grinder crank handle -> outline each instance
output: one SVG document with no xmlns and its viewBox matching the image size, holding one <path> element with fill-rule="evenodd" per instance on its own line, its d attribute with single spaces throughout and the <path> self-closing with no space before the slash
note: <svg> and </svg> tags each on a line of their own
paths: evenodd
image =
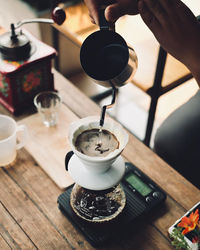
<svg viewBox="0 0 200 250">
<path fill-rule="evenodd" d="M 18 22 L 16 25 L 12 24 L 10 24 L 14 26 L 10 28 L 12 29 L 10 30 L 20 28 L 22 25 L 30 23 L 43 23 L 52 24 L 56 23 L 58 25 L 62 25 L 64 22 L 66 18 L 66 16 L 65 11 L 61 8 L 57 6 L 52 11 L 51 15 L 52 19 L 46 18 L 41 18 L 25 19 L 23 20 Z"/>
</svg>

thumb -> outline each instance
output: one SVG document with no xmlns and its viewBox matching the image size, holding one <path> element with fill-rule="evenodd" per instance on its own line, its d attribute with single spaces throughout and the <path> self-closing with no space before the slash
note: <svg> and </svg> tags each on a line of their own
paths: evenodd
<svg viewBox="0 0 200 250">
<path fill-rule="evenodd" d="M 114 23 L 119 17 L 123 16 L 124 12 L 123 14 L 122 8 L 119 7 L 121 6 L 117 3 L 113 4 L 112 4 L 108 6 L 105 10 L 105 17 L 108 22 Z"/>
</svg>

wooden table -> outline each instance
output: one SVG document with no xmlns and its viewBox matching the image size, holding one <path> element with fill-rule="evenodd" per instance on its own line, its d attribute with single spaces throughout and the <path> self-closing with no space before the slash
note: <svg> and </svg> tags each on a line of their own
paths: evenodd
<svg viewBox="0 0 200 250">
<path fill-rule="evenodd" d="M 17 160 L 9 167 L 4 167 L 0 168 L 0 249 L 87 249 L 94 249 L 85 239 L 62 214 L 57 206 L 57 198 L 63 191 L 51 180 L 34 159 L 24 148 L 18 152 Z M 169 226 L 172 224 L 189 209 L 200 200 L 200 191 L 182 177 L 135 137 L 129 133 L 129 142 L 123 153 L 126 160 L 130 161 L 152 178 L 156 182 L 167 192 L 167 199 L 164 205 L 145 222 L 142 230 L 133 229 L 129 231 L 128 237 L 119 238 L 99 249 L 172 249 L 167 231 Z M 63 101 L 66 109 L 70 109 L 77 118 L 85 117 L 91 115 L 98 115 L 100 111 L 99 107 L 80 91 L 71 83 L 61 75 L 55 72 L 55 85 L 62 95 Z M 0 113 L 9 114 L 3 107 L 0 107 Z M 23 116 L 16 118 L 20 120 Z"/>
</svg>

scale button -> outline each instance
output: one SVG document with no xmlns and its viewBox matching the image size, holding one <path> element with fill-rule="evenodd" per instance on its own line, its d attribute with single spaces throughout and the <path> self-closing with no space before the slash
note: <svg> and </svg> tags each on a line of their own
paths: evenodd
<svg viewBox="0 0 200 250">
<path fill-rule="evenodd" d="M 151 203 L 153 200 L 153 198 L 149 196 L 146 197 L 146 202 Z"/>
<path fill-rule="evenodd" d="M 153 195 L 154 198 L 160 198 L 161 197 L 161 193 L 159 192 L 154 192 Z"/>
</svg>

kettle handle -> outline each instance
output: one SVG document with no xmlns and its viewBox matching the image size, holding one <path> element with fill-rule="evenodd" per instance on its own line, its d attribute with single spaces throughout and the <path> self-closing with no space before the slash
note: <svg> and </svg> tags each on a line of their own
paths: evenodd
<svg viewBox="0 0 200 250">
<path fill-rule="evenodd" d="M 109 28 L 109 24 L 105 17 L 105 9 L 100 9 L 99 12 L 99 22 L 100 30 L 109 30 L 110 26 Z"/>
</svg>

